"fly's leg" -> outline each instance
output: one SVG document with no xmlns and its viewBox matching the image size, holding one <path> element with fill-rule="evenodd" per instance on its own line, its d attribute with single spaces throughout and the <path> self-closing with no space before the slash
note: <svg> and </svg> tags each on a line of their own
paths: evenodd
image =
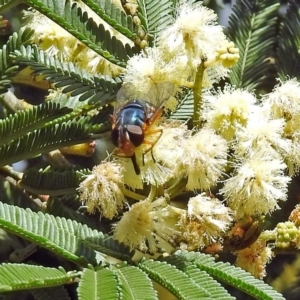
<svg viewBox="0 0 300 300">
<path fill-rule="evenodd" d="M 146 135 L 151 135 L 153 134 L 160 133 L 155 142 L 151 142 L 151 141 L 144 140 L 143 143 L 144 144 L 150 145 L 149 149 L 147 149 L 144 153 L 143 151 L 142 160 L 144 166 L 145 164 L 145 156 L 149 151 L 151 152 L 151 156 L 154 162 L 156 162 L 156 161 L 153 155 L 153 148 L 154 146 L 161 137 L 163 132 L 162 129 L 158 129 L 154 130 L 151 130 L 147 131 Z"/>
<path fill-rule="evenodd" d="M 134 168 L 136 174 L 139 175 L 140 173 L 140 169 L 138 164 L 137 163 L 136 157 L 135 153 L 130 157 Z"/>
</svg>

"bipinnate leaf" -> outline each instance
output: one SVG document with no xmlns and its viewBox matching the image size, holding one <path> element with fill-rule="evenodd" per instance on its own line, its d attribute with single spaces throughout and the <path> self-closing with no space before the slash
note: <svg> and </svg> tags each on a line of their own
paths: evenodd
<svg viewBox="0 0 300 300">
<path fill-rule="evenodd" d="M 19 290 L 39 288 L 50 286 L 59 285 L 72 282 L 73 279 L 78 276 L 78 272 L 73 271 L 71 272 L 67 272 L 62 268 L 57 269 L 33 265 L 4 263 L 0 265 L 0 292 L 6 292 L 15 290 Z"/>
</svg>

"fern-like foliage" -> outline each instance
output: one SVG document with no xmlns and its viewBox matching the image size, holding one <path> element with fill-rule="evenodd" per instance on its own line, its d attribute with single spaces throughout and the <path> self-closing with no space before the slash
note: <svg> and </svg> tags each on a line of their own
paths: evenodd
<svg viewBox="0 0 300 300">
<path fill-rule="evenodd" d="M 171 24 L 173 20 L 173 16 L 172 14 L 174 11 L 174 2 L 171 0 L 154 0 L 156 1 L 148 0 L 138 0 L 139 10 L 138 16 L 140 17 L 142 25 L 147 32 L 153 37 L 160 31 L 164 28 Z"/>
<path fill-rule="evenodd" d="M 96 271 L 89 269 L 84 269 L 83 271 L 81 280 L 78 287 L 78 293 L 79 299 L 119 299 L 119 288 L 116 274 L 112 270 L 105 268 Z"/>
<path fill-rule="evenodd" d="M 32 34 L 31 30 L 26 29 L 18 34 L 16 33 L 9 37 L 8 42 L 4 45 L 0 51 L 0 95 L 8 91 L 6 90 L 10 87 L 11 83 L 10 77 L 14 74 L 18 67 L 17 65 L 13 64 L 13 59 L 10 55 L 12 51 L 23 49 L 24 45 L 28 45 Z"/>
<path fill-rule="evenodd" d="M 110 35 L 109 31 L 104 29 L 103 25 L 98 25 L 84 12 L 82 10 L 77 4 L 69 0 L 65 0 L 57 2 L 50 2 L 46 0 L 26 0 L 24 2 L 49 18 L 62 27 L 75 37 L 104 58 L 114 64 L 124 67 L 126 66 L 126 60 L 135 53 L 134 47 L 127 45 L 125 46 L 115 38 Z M 1 12 L 8 8 L 5 5 L 0 11 Z M 15 2 L 17 5 L 17 1 L 11 1 L 11 3 Z M 132 27 L 130 23 L 128 27 Z"/>
<path fill-rule="evenodd" d="M 284 299 L 281 295 L 265 284 L 240 269 L 228 264 L 216 261 L 208 255 L 180 251 L 154 259 L 135 260 L 138 253 L 113 238 L 114 224 L 128 207 L 112 220 L 105 219 L 98 211 L 92 216 L 87 213 L 89 207 L 82 206 L 78 192 L 79 183 L 92 171 L 85 166 L 93 167 L 101 161 L 80 161 L 75 168 L 71 157 L 40 156 L 44 153 L 81 143 L 89 143 L 102 138 L 111 127 L 109 115 L 113 114 L 115 98 L 122 84 L 122 74 L 130 58 L 141 51 L 142 43 L 138 46 L 140 40 L 147 41 L 149 46 L 155 45 L 161 31 L 174 21 L 179 0 L 137 0 L 137 16 L 122 2 L 124 9 L 118 7 L 110 0 L 22 0 L 25 4 L 41 13 L 63 28 L 100 57 L 101 61 L 118 72 L 116 77 L 89 72 L 88 68 L 76 66 L 81 56 L 63 57 L 52 55 L 51 48 L 44 51 L 30 41 L 33 32 L 27 30 L 12 34 L 0 51 L 0 94 L 3 105 L 0 109 L 0 229 L 24 241 L 25 248 L 15 249 L 18 254 L 33 249 L 53 258 L 41 262 L 32 255 L 33 261 L 39 265 L 8 263 L 0 263 L 0 292 L 26 290 L 37 299 L 74 299 L 68 291 L 77 289 L 77 299 L 121 299 L 155 300 L 159 297 L 153 282 L 161 286 L 178 299 L 235 299 L 221 284 L 222 282 L 248 294 L 256 299 Z M 240 50 L 241 59 L 232 71 L 230 79 L 232 84 L 253 91 L 258 89 L 267 77 L 270 67 L 268 58 L 273 55 L 276 39 L 278 0 L 238 0 L 230 18 L 229 35 Z M 40 80 L 45 84 L 43 93 L 53 89 L 46 102 L 21 111 L 15 111 L 8 106 L 4 94 L 11 84 L 20 84 Z M 299 12 L 291 12 L 299 7 L 297 3 L 292 3 L 287 13 L 287 19 L 281 27 L 279 37 L 282 42 L 277 49 L 278 56 L 283 56 L 284 51 L 295 51 L 299 44 L 297 32 Z M 184 92 L 176 98 L 182 98 L 175 112 L 170 113 L 169 118 L 186 121 L 195 115 L 193 91 L 183 87 Z M 0 0 L 0 14 L 21 2 L 19 0 Z M 27 160 L 28 167 L 22 172 L 15 171 L 10 165 L 21 160 Z M 99 197 L 92 194 L 101 191 L 99 187 L 105 180 L 93 183 L 90 200 L 98 201 Z M 163 194 L 165 189 L 152 186 L 148 199 Z M 185 179 L 169 188 L 180 194 L 186 184 Z M 134 199 L 142 199 L 148 186 L 142 192 L 125 190 Z M 278 57 L 278 70 L 281 77 L 289 70 Z M 153 236 L 148 233 L 134 244 L 151 242 Z M 284 42 L 284 36 L 297 36 L 295 41 Z M 106 153 L 106 149 L 98 147 L 97 151 Z M 14 258 L 8 254 L 4 261 Z M 96 22 L 97 15 L 103 22 Z M 33 198 L 35 205 L 28 204 Z M 27 75 L 23 83 L 20 78 Z M 126 15 L 127 10 L 134 15 Z M 9 177 L 10 183 L 3 181 Z M 296 74 L 298 68 L 297 64 L 294 69 Z M 293 59 L 298 58 L 294 52 Z"/>
<path fill-rule="evenodd" d="M 40 105 L 21 111 L 9 116 L 5 119 L 0 120 L 0 147 L 8 142 L 21 136 L 28 133 L 36 128 L 41 127 L 47 123 L 59 117 L 71 112 L 71 110 L 65 107 L 61 108 L 59 104 L 50 102 L 47 102 Z"/>
<path fill-rule="evenodd" d="M 86 142 L 90 140 L 89 129 L 79 124 L 75 121 L 61 124 L 50 124 L 46 127 L 34 131 L 20 137 L 4 145 L 0 149 L 0 158 L 1 156 L 0 166 L 2 166 L 16 162 L 47 152 L 60 148 L 72 145 Z M 56 137 L 56 141 L 49 140 L 49 136 Z"/>
<path fill-rule="evenodd" d="M 89 0 L 81 1 L 89 6 L 97 15 L 111 26 L 132 40 L 136 37 L 136 31 L 135 27 L 133 23 L 132 17 L 127 15 L 117 7 L 116 7 L 112 1 L 108 0 L 95 0 L 97 1 Z"/>
<path fill-rule="evenodd" d="M 50 169 L 42 170 L 44 169 L 39 170 L 32 168 L 24 172 L 23 176 L 19 184 L 22 188 L 26 188 L 29 192 L 30 190 L 35 191 L 35 193 L 51 195 L 63 195 L 75 193 L 81 180 L 83 173 L 80 171 L 76 172 L 74 169 L 60 170 L 48 170 Z"/>
<path fill-rule="evenodd" d="M 164 262 L 155 261 L 151 260 L 145 260 L 138 265 L 143 271 L 147 273 L 150 278 L 158 283 L 168 290 L 174 295 L 179 298 L 186 299 L 211 299 L 209 293 L 205 291 L 202 287 L 197 285 L 190 277 L 183 272 L 177 269 L 173 266 Z"/>
<path fill-rule="evenodd" d="M 187 120 L 191 118 L 193 114 L 194 102 L 194 96 L 192 91 L 187 91 L 185 95 L 178 105 L 175 111 L 173 111 L 170 115 L 170 119 L 181 120 Z"/>
<path fill-rule="evenodd" d="M 289 1 L 288 8 L 281 25 L 279 34 L 278 39 L 278 45 L 276 53 L 276 61 L 279 79 L 286 80 L 287 73 L 291 78 L 296 77 L 298 80 L 300 77 L 300 55 L 299 51 L 300 47 L 300 5 L 299 1 Z"/>
<path fill-rule="evenodd" d="M 33 74 L 42 74 L 44 78 L 55 84 L 55 87 L 59 88 L 66 87 L 61 91 L 64 93 L 69 93 L 71 97 L 74 97 L 80 95 L 79 101 L 84 101 L 88 99 L 90 104 L 96 103 L 100 106 L 106 105 L 108 100 L 112 100 L 119 89 L 121 84 L 121 80 L 117 78 L 113 79 L 108 76 L 92 76 L 84 70 L 74 66 L 72 62 L 66 63 L 61 62 L 53 57 L 49 57 L 44 51 L 40 50 L 35 46 L 29 46 L 21 52 L 16 50 L 15 55 L 16 60 L 19 64 L 27 66 L 34 70 Z"/>
<path fill-rule="evenodd" d="M 14 290 L 18 290 L 34 288 L 65 284 L 63 283 L 68 283 L 77 276 L 78 276 L 77 272 L 67 272 L 63 269 L 48 268 L 40 266 L 19 264 L 2 264 L 0 267 L 0 292 L 5 292 Z"/>
<path fill-rule="evenodd" d="M 67 219 L 71 219 L 76 221 L 79 223 L 86 225 L 92 229 L 96 229 L 104 232 L 108 232 L 109 230 L 104 222 L 99 222 L 99 216 L 92 216 L 85 211 L 86 210 L 82 211 L 81 203 L 77 194 L 73 194 L 69 195 L 59 196 L 53 197 L 51 196 L 47 201 L 47 205 L 46 210 L 49 214 L 60 217 L 63 217 Z"/>
<path fill-rule="evenodd" d="M 126 260 L 133 255 L 128 248 L 118 243 L 110 237 L 77 222 L 76 221 L 68 220 L 39 212 L 35 213 L 28 209 L 26 210 L 5 204 L 0 203 L 0 210 L 2 214 L 0 217 L 0 227 L 8 231 L 25 238 L 32 242 L 58 254 L 80 265 L 86 265 L 88 262 L 96 265 L 96 252 L 108 254 L 115 257 L 121 257 Z"/>
<path fill-rule="evenodd" d="M 277 13 L 280 3 L 276 0 L 238 0 L 233 7 L 233 12 L 229 19 L 228 35 L 240 50 L 240 58 L 238 62 L 232 69 L 230 76 L 230 83 L 241 88 L 246 88 L 250 91 L 254 91 L 267 77 L 269 72 L 271 71 L 270 56 L 274 56 L 274 49 L 276 41 L 277 20 L 278 18 Z"/>
<path fill-rule="evenodd" d="M 219 262 L 215 262 L 214 258 L 208 255 L 200 253 L 189 252 L 183 252 L 179 251 L 174 254 L 179 257 L 179 261 L 182 260 L 179 267 L 185 269 L 190 264 L 192 264 L 200 270 L 207 272 L 211 276 L 216 279 L 226 283 L 241 290 L 250 295 L 256 299 L 273 300 L 284 300 L 283 296 L 279 293 L 274 290 L 268 285 L 261 281 L 253 277 L 253 276 L 241 269 L 233 266 L 228 263 Z M 172 263 L 176 265 L 178 263 L 173 261 Z M 167 258 L 167 261 L 174 258 Z"/>
</svg>

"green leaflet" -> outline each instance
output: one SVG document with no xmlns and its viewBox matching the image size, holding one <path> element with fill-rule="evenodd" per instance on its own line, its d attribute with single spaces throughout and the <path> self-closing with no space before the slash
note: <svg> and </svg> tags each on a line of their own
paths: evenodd
<svg viewBox="0 0 300 300">
<path fill-rule="evenodd" d="M 191 252 L 185 252 L 177 251 L 174 255 L 183 263 L 190 263 L 196 266 L 200 270 L 204 271 L 211 276 L 216 279 L 226 283 L 241 290 L 250 295 L 256 299 L 269 300 L 284 300 L 283 296 L 279 293 L 275 291 L 272 287 L 266 284 L 261 280 L 256 279 L 249 273 L 245 271 L 238 267 L 233 266 L 228 263 L 216 262 L 212 256 L 201 253 Z"/>
<path fill-rule="evenodd" d="M 136 37 L 136 35 L 132 17 L 127 15 L 117 7 L 116 7 L 112 1 L 108 0 L 85 0 L 81 2 L 83 2 L 91 8 L 99 17 L 105 21 L 111 26 L 132 40 Z"/>
<path fill-rule="evenodd" d="M 59 124 L 53 123 L 47 126 L 24 135 L 4 145 L 0 149 L 0 166 L 2 166 L 35 156 L 36 155 L 54 150 L 59 148 L 90 141 L 89 130 L 75 120 L 76 121 Z"/>
<path fill-rule="evenodd" d="M 53 1 L 41 0 L 26 0 L 25 3 L 39 11 L 62 27 L 91 49 L 112 63 L 125 68 L 127 59 L 134 54 L 134 48 L 125 46 L 117 41 L 116 42 L 114 37 L 111 37 L 109 32 L 105 30 L 102 25 L 98 25 L 90 18 L 87 15 L 76 3 L 71 4 L 70 0 Z M 117 42 L 118 49 L 110 46 Z"/>
<path fill-rule="evenodd" d="M 37 288 L 63 284 L 68 283 L 74 278 L 78 276 L 78 272 L 67 272 L 62 268 L 59 269 L 42 267 L 42 266 L 19 264 L 0 264 L 0 292 L 5 292 L 10 291 Z"/>
<path fill-rule="evenodd" d="M 18 33 L 14 33 L 9 37 L 8 42 L 4 45 L 0 51 L 0 94 L 6 93 L 11 84 L 11 78 L 18 68 L 18 65 L 15 65 L 13 59 L 10 55 L 12 51 L 24 49 L 26 44 L 27 46 L 33 31 L 27 29 Z"/>
<path fill-rule="evenodd" d="M 300 75 L 300 57 L 299 53 L 300 45 L 300 10 L 299 1 L 289 1 L 287 11 L 285 16 L 281 24 L 279 33 L 278 38 L 278 43 L 276 51 L 276 55 L 277 69 L 278 75 L 281 80 L 285 80 L 287 75 L 291 78 L 296 77 L 299 81 Z"/>
<path fill-rule="evenodd" d="M 275 0 L 238 0 L 232 9 L 232 13 L 229 19 L 228 36 L 233 41 L 240 52 L 240 58 L 236 65 L 231 69 L 230 76 L 230 82 L 237 87 L 242 88 L 247 88 L 248 91 L 253 91 L 267 79 L 267 75 L 272 69 L 270 62 L 270 58 L 274 53 L 274 49 L 276 41 L 276 30 L 278 18 L 277 11 L 279 7 L 279 1 Z"/>
<path fill-rule="evenodd" d="M 138 266 L 145 272 L 147 273 L 150 278 L 167 289 L 168 290 L 179 299 L 187 299 L 191 300 L 195 299 L 211 299 L 209 293 L 199 286 L 188 276 L 183 272 L 177 269 L 173 266 L 164 262 L 155 261 L 151 260 L 145 260 L 140 262 Z"/>
<path fill-rule="evenodd" d="M 0 119 L 0 147 L 5 144 L 12 140 L 22 136 L 29 132 L 41 127 L 47 123 L 72 111 L 65 107 L 61 108 L 59 104 L 50 102 L 46 102 L 37 106 L 24 110 L 19 111 L 14 114 L 10 115 L 5 119 Z"/>
<path fill-rule="evenodd" d="M 174 4 L 173 1 L 167 0 L 137 0 L 139 7 L 138 15 L 141 20 L 141 22 L 146 31 L 153 37 L 162 30 L 173 22 L 173 17 L 172 13 L 174 12 L 173 7 Z"/>
<path fill-rule="evenodd" d="M 55 84 L 57 88 L 65 87 L 62 92 L 65 93 L 70 93 L 71 98 L 72 97 L 80 96 L 79 101 L 84 101 L 89 100 L 90 104 L 95 103 L 99 106 L 103 106 L 112 101 L 114 98 L 121 85 L 121 81 L 119 78 L 113 79 L 108 76 L 95 75 L 93 76 L 83 69 L 77 67 L 71 62 L 65 63 L 53 57 L 48 56 L 44 51 L 40 50 L 35 46 L 34 46 L 29 46 L 21 52 L 17 50 L 14 54 L 16 60 L 19 64 L 27 66 L 34 70 L 34 74 L 43 75 L 44 78 Z"/>
<path fill-rule="evenodd" d="M 115 299 L 119 299 L 119 285 L 117 279 L 117 277 L 113 271 L 107 268 L 104 268 L 96 271 L 89 269 L 84 269 L 82 273 L 82 277 L 77 290 L 78 294 L 78 300 L 93 299 L 106 300 Z"/>
<path fill-rule="evenodd" d="M 134 299 L 138 300 L 142 299 L 153 300 L 158 300 L 156 293 L 154 289 L 151 281 L 146 274 L 136 267 L 130 266 L 126 266 L 118 269 L 113 272 L 117 275 L 120 285 L 120 290 L 121 298 L 125 300 L 134 300 Z"/>
</svg>

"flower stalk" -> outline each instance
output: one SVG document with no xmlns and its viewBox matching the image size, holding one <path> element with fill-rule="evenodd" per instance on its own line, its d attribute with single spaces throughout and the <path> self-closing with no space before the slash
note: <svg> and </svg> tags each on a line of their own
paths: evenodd
<svg viewBox="0 0 300 300">
<path fill-rule="evenodd" d="M 194 100 L 193 119 L 193 127 L 195 127 L 199 129 L 201 124 L 200 119 L 200 114 L 202 102 L 202 90 L 203 86 L 202 86 L 204 70 L 205 70 L 205 64 L 203 60 L 198 67 L 196 71 L 195 83 L 194 84 L 193 88 Z"/>
</svg>

